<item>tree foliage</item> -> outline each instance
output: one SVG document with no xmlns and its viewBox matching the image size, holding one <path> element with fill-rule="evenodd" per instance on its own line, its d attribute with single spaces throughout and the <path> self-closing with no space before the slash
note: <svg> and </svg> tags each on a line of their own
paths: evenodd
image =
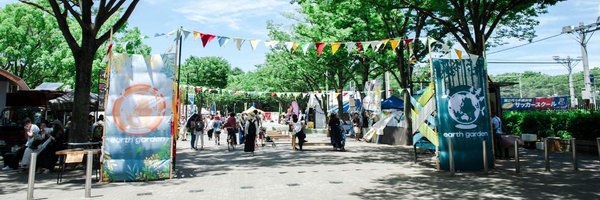
<svg viewBox="0 0 600 200">
<path fill-rule="evenodd" d="M 439 23 L 441 27 L 446 29 L 453 35 L 455 40 L 469 53 L 482 56 L 488 46 L 502 44 L 506 39 L 515 38 L 522 40 L 532 40 L 535 36 L 535 32 L 534 27 L 540 23 L 535 18 L 541 14 L 546 12 L 546 7 L 553 5 L 562 0 L 452 0 L 403 0 L 394 3 L 395 7 L 416 9 L 430 17 Z"/>
<path fill-rule="evenodd" d="M 231 74 L 232 69 L 228 61 L 220 57 L 199 57 L 191 56 L 185 60 L 185 62 L 182 67 L 182 81 L 187 84 L 197 86 L 217 88 L 225 88 L 228 83 L 228 79 Z M 239 74 L 239 71 L 235 72 Z"/>
<path fill-rule="evenodd" d="M 69 140 L 75 142 L 86 140 L 87 131 L 87 116 L 89 113 L 89 101 L 92 82 L 92 76 L 94 61 L 99 49 L 111 36 L 114 30 L 118 30 L 123 27 L 139 2 L 139 0 L 134 0 L 130 1 L 124 0 L 79 1 L 59 0 L 38 1 L 20 0 L 20 2 L 33 6 L 48 13 L 54 17 L 63 36 L 72 54 L 75 64 L 75 90 L 73 112 L 73 134 L 70 134 Z M 110 22 L 111 17 L 115 19 L 114 23 Z M 124 8 L 124 12 L 118 12 Z M 74 22 L 71 22 L 71 17 Z"/>
</svg>

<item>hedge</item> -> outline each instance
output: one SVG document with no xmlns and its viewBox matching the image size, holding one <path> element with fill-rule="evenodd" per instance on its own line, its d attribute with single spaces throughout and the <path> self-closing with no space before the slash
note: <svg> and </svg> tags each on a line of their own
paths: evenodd
<svg viewBox="0 0 600 200">
<path fill-rule="evenodd" d="M 537 134 L 538 137 L 560 137 L 564 139 L 568 139 L 574 137 L 583 140 L 594 140 L 598 137 L 600 137 L 600 112 L 581 110 L 574 110 L 570 111 L 524 111 L 526 112 L 510 111 L 504 112 L 503 117 L 503 132 L 513 135 L 520 135 L 523 133 Z"/>
</svg>

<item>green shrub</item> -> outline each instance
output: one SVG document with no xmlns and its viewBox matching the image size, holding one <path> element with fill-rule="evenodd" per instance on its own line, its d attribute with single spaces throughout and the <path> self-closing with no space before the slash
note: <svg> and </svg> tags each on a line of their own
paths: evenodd
<svg viewBox="0 0 600 200">
<path fill-rule="evenodd" d="M 595 138 L 600 137 L 600 113 L 581 110 L 575 110 L 571 111 L 506 111 L 503 115 L 503 129 L 506 134 L 517 135 L 524 133 L 536 134 L 539 137 L 553 137 L 557 136 L 565 139 L 569 139 L 573 137 L 584 140 L 595 140 Z"/>
</svg>

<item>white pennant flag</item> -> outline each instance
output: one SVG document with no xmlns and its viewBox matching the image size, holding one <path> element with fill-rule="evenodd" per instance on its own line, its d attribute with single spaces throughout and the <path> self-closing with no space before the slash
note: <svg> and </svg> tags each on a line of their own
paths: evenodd
<svg viewBox="0 0 600 200">
<path fill-rule="evenodd" d="M 291 51 L 294 45 L 294 42 L 285 42 L 286 50 L 287 48 L 288 52 L 292 52 Z"/>
<path fill-rule="evenodd" d="M 366 42 L 362 42 L 363 48 L 365 52 L 366 52 L 373 43 L 372 41 L 368 41 Z"/>
<path fill-rule="evenodd" d="M 379 41 L 376 41 L 372 43 L 372 47 L 374 51 L 378 51 L 380 49 L 384 42 L 383 40 Z"/>
<path fill-rule="evenodd" d="M 315 44 L 312 43 L 308 43 L 303 46 L 303 51 L 306 56 L 306 52 L 307 53 L 309 48 Z"/>
<path fill-rule="evenodd" d="M 191 32 L 189 31 L 183 30 L 184 35 L 184 39 L 185 41 Z"/>
<path fill-rule="evenodd" d="M 260 41 L 261 40 L 254 39 L 250 39 L 250 41 L 251 47 L 253 51 L 255 50 L 257 46 Z"/>
<path fill-rule="evenodd" d="M 266 47 L 272 49 L 276 47 L 279 43 L 279 41 L 265 41 L 264 43 Z"/>
<path fill-rule="evenodd" d="M 240 51 L 242 46 L 245 41 L 244 39 L 236 38 L 234 38 L 234 41 L 238 50 L 239 51 Z"/>
<path fill-rule="evenodd" d="M 351 53 L 352 50 L 356 44 L 355 42 L 346 42 L 345 45 L 347 49 L 347 52 L 350 53 Z"/>
</svg>

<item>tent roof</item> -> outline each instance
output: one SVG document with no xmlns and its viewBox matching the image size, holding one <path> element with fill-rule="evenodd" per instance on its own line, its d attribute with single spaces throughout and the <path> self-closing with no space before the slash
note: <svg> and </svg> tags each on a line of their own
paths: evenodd
<svg viewBox="0 0 600 200">
<path fill-rule="evenodd" d="M 253 112 L 255 110 L 256 110 L 260 113 L 264 113 L 265 112 L 259 109 L 257 109 L 253 106 L 242 112 L 243 113 L 248 113 L 246 114 Z"/>
<path fill-rule="evenodd" d="M 398 98 L 393 96 L 385 100 L 381 103 L 381 108 L 384 109 L 403 109 L 404 107 L 404 102 Z"/>
<path fill-rule="evenodd" d="M 74 96 L 74 92 L 72 91 L 64 95 L 54 99 L 49 100 L 48 103 L 49 107 L 53 110 L 60 111 L 69 111 L 73 109 Z M 93 93 L 90 93 L 90 109 L 93 110 L 97 110 L 98 95 Z"/>
</svg>

